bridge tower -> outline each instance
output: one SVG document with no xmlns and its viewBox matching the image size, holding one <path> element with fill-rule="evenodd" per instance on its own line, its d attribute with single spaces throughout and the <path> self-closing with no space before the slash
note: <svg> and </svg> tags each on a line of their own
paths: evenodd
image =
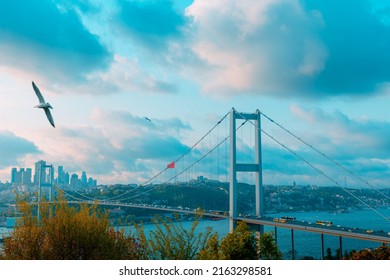
<svg viewBox="0 0 390 280">
<path fill-rule="evenodd" d="M 39 222 L 41 217 L 40 212 L 40 205 L 42 198 L 43 194 L 42 189 L 45 188 L 49 188 L 49 194 L 48 199 L 51 203 L 52 200 L 53 192 L 54 173 L 54 169 L 52 165 L 41 164 L 39 167 L 39 177 L 38 182 L 39 186 L 38 201 L 38 206 L 37 217 Z"/>
<path fill-rule="evenodd" d="M 238 217 L 237 208 L 237 172 L 255 172 L 255 198 L 256 216 L 263 216 L 264 210 L 264 192 L 262 178 L 262 162 L 261 139 L 261 115 L 259 109 L 254 113 L 239 113 L 232 107 L 230 114 L 230 176 L 229 199 L 229 211 L 230 225 L 229 223 L 230 232 L 232 232 L 235 226 Z M 254 126 L 255 132 L 254 134 L 255 138 L 254 153 L 255 163 L 238 163 L 236 155 L 236 120 L 244 120 L 251 121 Z M 261 235 L 264 230 L 264 225 L 259 225 L 258 231 Z"/>
</svg>

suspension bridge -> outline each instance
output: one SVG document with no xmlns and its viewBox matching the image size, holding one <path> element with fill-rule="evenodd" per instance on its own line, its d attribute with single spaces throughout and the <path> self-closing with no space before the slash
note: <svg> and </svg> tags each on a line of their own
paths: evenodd
<svg viewBox="0 0 390 280">
<path fill-rule="evenodd" d="M 233 230 L 237 221 L 244 221 L 253 226 L 260 235 L 264 232 L 264 225 L 273 227 L 276 235 L 278 227 L 291 230 L 291 246 L 294 253 L 294 231 L 304 231 L 317 233 L 321 235 L 322 245 L 322 258 L 324 254 L 323 235 L 329 235 L 338 236 L 341 250 L 343 237 L 365 240 L 386 244 L 390 243 L 390 233 L 382 230 L 378 231 L 366 230 L 349 227 L 336 226 L 331 223 L 317 223 L 298 221 L 294 219 L 276 219 L 267 216 L 267 211 L 264 207 L 264 189 L 263 182 L 267 175 L 263 170 L 263 154 L 264 149 L 262 137 L 266 137 L 268 145 L 283 151 L 288 155 L 294 157 L 300 163 L 296 166 L 307 166 L 306 172 L 310 172 L 336 186 L 355 199 L 366 208 L 372 210 L 373 216 L 386 220 L 390 223 L 389 218 L 363 198 L 361 198 L 343 184 L 340 178 L 349 178 L 361 186 L 369 187 L 390 202 L 390 198 L 378 188 L 314 146 L 265 114 L 258 110 L 253 113 L 240 113 L 233 108 L 221 118 L 216 120 L 216 124 L 182 154 L 172 161 L 164 168 L 156 173 L 143 183 L 115 195 L 108 197 L 90 196 L 75 189 L 63 188 L 61 182 L 56 182 L 69 198 L 68 203 L 96 203 L 109 206 L 138 208 L 189 214 L 198 214 L 197 209 L 191 209 L 185 205 L 166 205 L 162 203 L 151 205 L 142 203 L 142 199 L 164 188 L 171 188 L 173 193 L 176 186 L 185 182 L 189 187 L 192 181 L 215 182 L 227 182 L 229 189 L 221 188 L 221 195 L 226 196 L 228 209 L 204 209 L 204 216 L 229 219 L 230 232 Z M 250 214 L 241 215 L 238 208 L 239 191 L 237 186 L 239 181 L 247 181 L 254 186 L 253 209 Z M 340 170 L 342 175 L 335 178 L 324 166 L 312 161 L 303 155 L 295 148 L 284 141 L 286 135 L 315 154 L 336 169 Z M 51 200 L 54 175 L 53 165 L 42 166 L 41 172 L 51 174 L 46 182 L 40 182 L 39 189 L 39 199 L 44 189 L 50 189 L 49 197 Z M 262 119 L 267 121 L 271 129 L 279 129 L 285 136 L 278 137 L 262 127 Z M 306 174 L 290 175 L 298 179 Z M 244 131 L 249 137 L 243 137 Z"/>
</svg>

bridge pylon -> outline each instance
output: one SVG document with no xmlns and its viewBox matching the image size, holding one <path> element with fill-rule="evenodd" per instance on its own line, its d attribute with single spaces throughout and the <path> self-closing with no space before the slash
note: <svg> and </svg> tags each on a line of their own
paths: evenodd
<svg viewBox="0 0 390 280">
<path fill-rule="evenodd" d="M 41 216 L 40 209 L 42 197 L 43 196 L 42 189 L 43 188 L 49 188 L 49 194 L 48 198 L 50 202 L 52 201 L 53 191 L 54 174 L 54 170 L 53 165 L 49 165 L 43 164 L 39 166 L 39 176 L 38 181 L 39 187 L 38 200 L 38 204 L 37 217 L 39 222 L 41 218 Z"/>
<path fill-rule="evenodd" d="M 238 217 L 237 204 L 237 197 L 238 193 L 237 188 L 237 172 L 255 172 L 255 209 L 256 216 L 260 217 L 263 216 L 264 210 L 264 193 L 262 173 L 262 160 L 261 137 L 261 114 L 259 110 L 254 113 L 239 113 L 233 107 L 230 112 L 230 176 L 229 199 L 229 215 L 230 221 L 229 228 L 231 233 L 234 229 Z M 254 126 L 255 133 L 254 134 L 255 139 L 254 152 L 255 163 L 238 163 L 236 155 L 236 121 L 238 120 L 251 121 Z M 259 225 L 258 231 L 261 235 L 264 230 L 264 225 Z"/>
</svg>

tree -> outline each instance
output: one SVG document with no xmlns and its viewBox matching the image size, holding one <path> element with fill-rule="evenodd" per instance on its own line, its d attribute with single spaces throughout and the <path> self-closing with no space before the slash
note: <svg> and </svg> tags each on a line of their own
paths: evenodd
<svg viewBox="0 0 390 280">
<path fill-rule="evenodd" d="M 348 257 L 348 259 L 355 260 L 390 260 L 390 247 L 386 245 L 382 245 L 375 249 L 364 249 L 356 252 L 356 251 L 351 252 L 351 253 Z"/>
<path fill-rule="evenodd" d="M 1 256 L 5 259 L 17 259 L 21 260 L 40 259 L 86 259 L 90 260 L 105 259 L 138 259 L 143 252 L 143 249 L 135 238 L 131 236 L 126 236 L 123 231 L 117 231 L 110 227 L 107 214 L 98 210 L 97 205 L 88 206 L 86 203 L 82 204 L 77 207 L 70 207 L 67 202 L 62 192 L 60 192 L 53 205 L 46 202 L 41 202 L 38 206 L 42 217 L 39 222 L 35 213 L 34 205 L 30 204 L 27 196 L 21 197 L 17 195 L 17 204 L 18 212 L 22 213 L 22 217 L 18 219 L 18 223 L 14 230 L 9 238 L 5 239 Z"/>
<path fill-rule="evenodd" d="M 219 260 L 220 258 L 220 250 L 219 237 L 217 233 L 215 233 L 211 235 L 211 236 L 208 240 L 207 244 L 200 251 L 198 255 L 197 259 L 202 260 Z"/>
<path fill-rule="evenodd" d="M 237 226 L 235 230 L 227 235 L 220 243 L 219 255 L 220 259 L 227 260 L 249 260 L 258 259 L 257 252 L 257 245 L 256 238 L 254 235 L 254 233 L 249 230 L 249 226 L 244 222 L 242 221 L 237 223 Z"/>
<path fill-rule="evenodd" d="M 270 233 L 263 233 L 260 238 L 259 243 L 259 251 L 260 257 L 261 259 L 270 260 L 278 260 L 282 259 L 282 254 L 280 250 L 279 250 L 275 241 L 273 233 L 272 232 Z"/>
<path fill-rule="evenodd" d="M 332 251 L 331 248 L 328 247 L 326 250 L 326 255 L 324 257 L 325 260 L 339 260 L 340 258 L 340 250 L 338 247 L 335 251 L 335 253 L 336 254 L 332 255 Z"/>
<path fill-rule="evenodd" d="M 178 215 L 175 215 L 175 221 L 169 218 L 165 218 L 157 216 L 152 220 L 156 228 L 155 230 L 150 231 L 148 237 L 145 233 L 142 225 L 135 225 L 140 242 L 145 249 L 145 253 L 143 257 L 147 259 L 158 260 L 193 260 L 197 258 L 197 254 L 204 249 L 211 235 L 211 228 L 208 228 L 205 233 L 196 233 L 196 229 L 199 223 L 200 215 L 193 222 L 190 229 L 188 230 L 183 226 Z"/>
<path fill-rule="evenodd" d="M 239 222 L 234 230 L 219 242 L 218 234 L 214 233 L 209 239 L 204 249 L 199 252 L 198 259 L 205 260 L 240 260 L 259 259 L 259 257 L 263 259 L 273 260 L 282 259 L 282 253 L 278 248 L 272 233 L 264 233 L 258 240 L 245 222 Z"/>
<path fill-rule="evenodd" d="M 325 260 L 333 260 L 335 259 L 333 255 L 332 256 L 332 252 L 331 248 L 328 247 L 326 250 L 326 255 L 324 257 Z"/>
<path fill-rule="evenodd" d="M 41 259 L 43 258 L 41 249 L 44 243 L 44 233 L 41 227 L 38 226 L 36 216 L 33 215 L 33 207 L 28 202 L 28 196 L 21 197 L 17 195 L 17 210 L 24 214 L 23 219 L 18 219 L 18 225 L 12 233 L 11 237 L 4 240 L 2 251 L 0 253 L 2 259 L 26 260 L 37 259 Z M 23 227 L 23 230 L 20 228 Z"/>
</svg>

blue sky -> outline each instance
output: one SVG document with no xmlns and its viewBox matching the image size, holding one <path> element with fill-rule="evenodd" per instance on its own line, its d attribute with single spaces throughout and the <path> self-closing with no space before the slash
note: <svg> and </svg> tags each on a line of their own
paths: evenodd
<svg viewBox="0 0 390 280">
<path fill-rule="evenodd" d="M 2 2 L 0 14 L 0 181 L 10 180 L 11 167 L 32 167 L 35 160 L 44 159 L 56 165 L 63 165 L 70 172 L 85 171 L 103 183 L 120 183 L 142 182 L 181 154 L 233 107 L 244 112 L 262 111 L 372 183 L 381 186 L 389 186 L 390 160 L 390 1 L 347 0 L 343 1 L 275 0 L 213 0 L 184 1 L 180 0 L 95 0 L 75 1 L 41 0 L 39 4 L 26 0 Z M 266 182 L 286 184 L 294 180 L 300 183 L 332 184 L 310 171 L 293 156 L 266 140 L 264 146 Z M 33 107 L 38 101 L 30 85 L 34 80 L 54 108 L 55 130 L 50 126 L 43 113 Z M 318 160 L 302 145 L 285 138 L 287 144 L 338 179 L 344 176 Z M 270 127 L 275 136 L 283 137 L 281 133 Z M 145 116 L 151 118 L 153 123 L 145 123 Z"/>
</svg>

